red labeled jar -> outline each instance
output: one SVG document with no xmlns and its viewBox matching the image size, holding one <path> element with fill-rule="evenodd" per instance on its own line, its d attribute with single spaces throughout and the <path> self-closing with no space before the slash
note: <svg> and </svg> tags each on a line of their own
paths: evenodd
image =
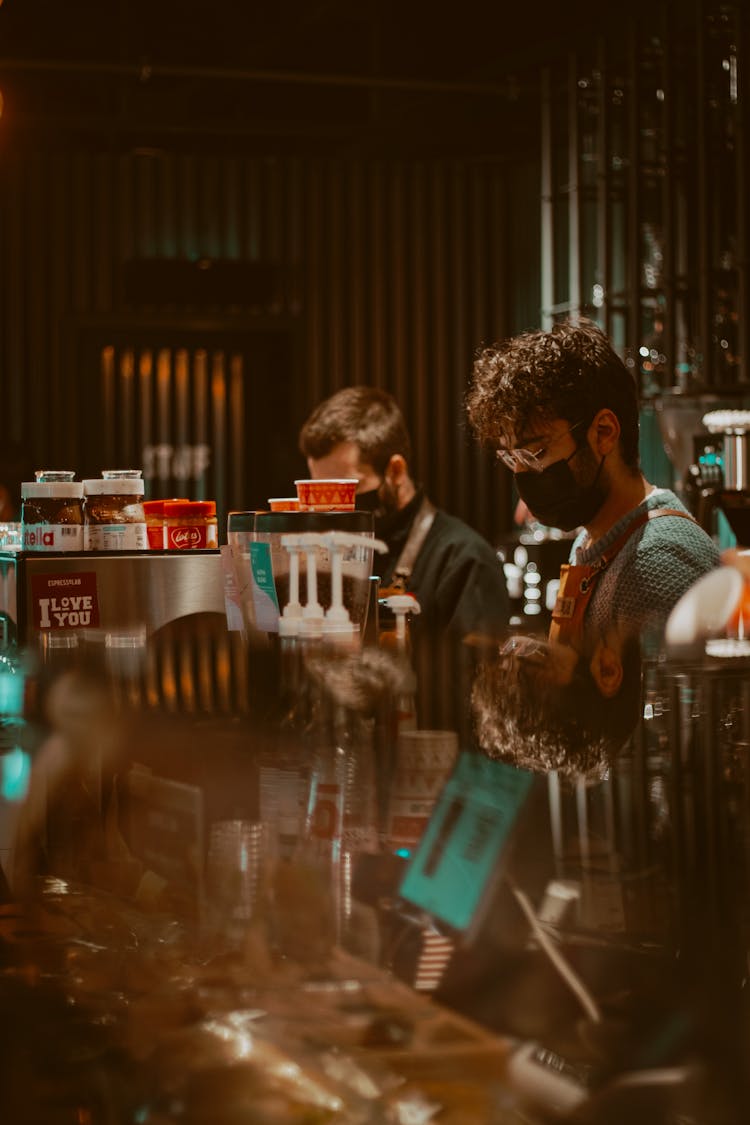
<svg viewBox="0 0 750 1125">
<path fill-rule="evenodd" d="M 149 550 L 160 550 L 165 548 L 166 542 L 164 519 L 164 500 L 151 500 L 143 502 L 143 508 L 145 517 L 148 543 Z"/>
<path fill-rule="evenodd" d="M 173 497 L 168 499 L 157 499 L 144 501 L 143 505 L 146 522 L 149 550 L 161 550 L 167 547 L 165 516 L 165 504 L 170 502 L 189 503 L 188 498 Z"/>
<path fill-rule="evenodd" d="M 194 501 L 168 500 L 164 503 L 164 517 L 165 547 L 170 550 L 203 549 L 216 549 L 218 545 L 218 529 L 216 511 L 216 503 L 212 501 Z"/>
</svg>

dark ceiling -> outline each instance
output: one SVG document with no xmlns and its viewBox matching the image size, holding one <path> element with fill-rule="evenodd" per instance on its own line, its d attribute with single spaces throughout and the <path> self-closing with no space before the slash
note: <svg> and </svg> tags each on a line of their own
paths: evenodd
<svg viewBox="0 0 750 1125">
<path fill-rule="evenodd" d="M 528 4 L 471 0 L 449 5 L 406 0 L 359 3 L 351 0 L 208 0 L 91 0 L 0 0 L 0 83 L 4 100 L 2 127 L 5 144 L 71 143 L 113 147 L 209 145 L 244 151 L 408 152 L 495 158 L 521 150 L 537 127 L 538 97 L 535 77 L 541 60 L 564 51 L 596 26 L 589 3 Z"/>
</svg>

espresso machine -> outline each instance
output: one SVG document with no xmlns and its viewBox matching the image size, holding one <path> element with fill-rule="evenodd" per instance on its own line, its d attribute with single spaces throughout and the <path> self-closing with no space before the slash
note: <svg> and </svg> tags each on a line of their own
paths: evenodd
<svg viewBox="0 0 750 1125">
<path fill-rule="evenodd" d="M 694 458 L 685 477 L 686 498 L 699 522 L 707 532 L 713 533 L 716 512 L 723 512 L 739 545 L 750 545 L 750 410 L 717 409 L 703 415 L 702 422 L 706 432 L 694 438 Z"/>
<path fill-rule="evenodd" d="M 243 713 L 249 710 L 247 664 L 243 634 L 227 620 L 226 570 L 222 553 L 216 550 L 115 552 L 28 552 L 0 550 L 0 655 L 14 661 L 20 653 L 28 666 L 52 670 L 80 660 L 95 662 L 110 675 L 123 705 L 139 709 L 158 708 L 177 713 L 217 716 Z"/>
<path fill-rule="evenodd" d="M 199 613 L 225 614 L 221 557 L 218 551 L 201 550 L 186 552 L 153 551 L 143 552 L 0 552 L 0 643 L 30 645 L 42 637 L 61 639 L 87 629 L 115 635 L 143 629 L 148 636 L 175 620 Z"/>
</svg>

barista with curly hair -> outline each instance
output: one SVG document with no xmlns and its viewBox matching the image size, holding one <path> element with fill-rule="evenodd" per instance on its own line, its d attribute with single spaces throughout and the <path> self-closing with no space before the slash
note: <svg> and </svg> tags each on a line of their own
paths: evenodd
<svg viewBox="0 0 750 1125">
<path fill-rule="evenodd" d="M 540 523 L 567 531 L 582 528 L 572 547 L 570 563 L 561 573 L 561 592 L 553 615 L 552 638 L 575 644 L 585 625 L 605 629 L 614 621 L 623 630 L 637 632 L 649 627 L 662 628 L 673 605 L 696 580 L 719 563 L 718 550 L 672 491 L 652 486 L 641 472 L 639 458 L 639 408 L 635 381 L 600 329 L 591 323 L 558 323 L 549 331 L 532 331 L 482 350 L 475 362 L 466 408 L 477 439 L 494 448 L 498 457 L 513 473 L 519 495 Z"/>
</svg>

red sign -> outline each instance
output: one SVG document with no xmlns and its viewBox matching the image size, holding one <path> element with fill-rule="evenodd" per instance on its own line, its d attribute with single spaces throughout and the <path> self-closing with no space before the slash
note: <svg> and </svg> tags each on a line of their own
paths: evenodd
<svg viewBox="0 0 750 1125">
<path fill-rule="evenodd" d="M 32 575 L 32 615 L 35 628 L 41 631 L 64 630 L 99 626 L 99 612 L 96 574 L 92 572 L 73 573 Z"/>
</svg>

